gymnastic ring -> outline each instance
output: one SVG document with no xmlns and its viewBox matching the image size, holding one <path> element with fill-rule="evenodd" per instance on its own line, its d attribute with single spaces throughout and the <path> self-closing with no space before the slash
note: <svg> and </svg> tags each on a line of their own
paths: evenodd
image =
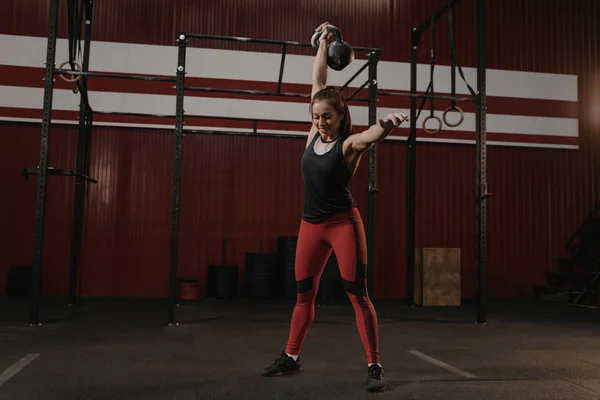
<svg viewBox="0 0 600 400">
<path fill-rule="evenodd" d="M 439 117 L 435 116 L 429 116 L 423 120 L 422 127 L 427 133 L 434 134 L 438 133 L 442 128 L 442 121 Z M 429 119 L 433 119 L 438 121 L 439 125 L 438 129 L 436 130 L 430 130 L 426 128 L 426 124 Z"/>
<path fill-rule="evenodd" d="M 65 81 L 71 83 L 76 82 L 81 79 L 81 75 L 71 75 L 71 78 L 69 78 L 65 75 L 63 74 L 59 74 L 60 77 Z M 63 72 L 63 67 L 68 64 L 70 64 L 69 61 L 64 61 L 58 68 L 58 72 Z M 74 62 L 74 64 L 76 67 L 76 71 L 72 71 L 75 72 L 82 72 L 82 67 L 80 63 Z"/>
<path fill-rule="evenodd" d="M 453 106 L 455 107 L 450 107 L 444 111 L 443 116 L 443 120 L 446 125 L 450 127 L 456 127 L 460 125 L 463 122 L 464 118 L 464 114 L 463 110 L 459 107 L 457 106 Z M 458 122 L 454 124 L 452 124 L 448 122 L 446 117 L 448 112 L 455 110 L 459 112 L 460 112 L 460 118 Z"/>
</svg>

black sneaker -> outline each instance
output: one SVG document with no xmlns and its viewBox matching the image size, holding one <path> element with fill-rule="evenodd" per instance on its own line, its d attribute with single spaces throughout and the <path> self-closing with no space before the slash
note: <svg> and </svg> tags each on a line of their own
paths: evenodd
<svg viewBox="0 0 600 400">
<path fill-rule="evenodd" d="M 261 375 L 265 377 L 271 377 L 297 373 L 302 371 L 299 357 L 296 361 L 291 357 L 284 352 L 282 352 L 279 358 L 274 361 L 271 365 L 265 368 L 261 371 Z"/>
<path fill-rule="evenodd" d="M 367 378 L 365 384 L 365 389 L 370 392 L 379 392 L 384 390 L 386 385 L 384 377 L 384 373 L 382 367 L 377 364 L 372 364 L 368 369 L 368 373 Z"/>
</svg>

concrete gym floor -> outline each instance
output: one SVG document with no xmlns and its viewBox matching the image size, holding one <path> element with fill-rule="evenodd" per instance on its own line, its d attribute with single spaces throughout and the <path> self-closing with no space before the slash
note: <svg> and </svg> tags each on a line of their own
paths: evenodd
<svg viewBox="0 0 600 400">
<path fill-rule="evenodd" d="M 374 301 L 379 317 L 382 360 L 389 387 L 385 393 L 367 393 L 361 387 L 366 375 L 366 361 L 349 303 L 319 307 L 301 355 L 305 371 L 297 375 L 275 378 L 262 378 L 257 372 L 276 358 L 285 344 L 293 302 L 286 300 L 205 300 L 180 305 L 177 310 L 179 327 L 165 327 L 167 309 L 164 302 L 112 300 L 89 300 L 82 306 L 68 308 L 62 300 L 42 304 L 41 312 L 42 327 L 28 327 L 28 302 L 4 300 L 0 307 L 0 400 L 185 399 L 217 400 L 222 399 L 444 399 L 600 399 L 600 310 L 567 306 L 563 303 L 543 301 L 489 301 L 487 326 L 475 325 L 475 307 L 471 305 L 448 308 L 409 308 L 399 303 Z"/>
</svg>

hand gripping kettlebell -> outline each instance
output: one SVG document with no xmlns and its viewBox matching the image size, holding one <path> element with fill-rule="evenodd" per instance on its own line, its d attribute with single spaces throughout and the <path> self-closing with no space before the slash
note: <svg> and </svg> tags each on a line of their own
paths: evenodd
<svg viewBox="0 0 600 400">
<path fill-rule="evenodd" d="M 348 43 L 343 41 L 341 33 L 338 28 L 332 25 L 327 25 L 327 29 L 335 36 L 336 40 L 328 45 L 327 63 L 329 67 L 337 71 L 341 71 L 351 63 L 354 59 L 354 50 Z M 319 39 L 324 31 L 322 30 L 316 32 L 312 37 L 311 42 L 312 47 L 317 51 L 319 48 Z"/>
</svg>

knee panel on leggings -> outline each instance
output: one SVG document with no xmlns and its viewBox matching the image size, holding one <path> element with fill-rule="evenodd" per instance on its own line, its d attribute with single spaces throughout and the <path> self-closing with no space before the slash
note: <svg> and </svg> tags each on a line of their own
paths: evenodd
<svg viewBox="0 0 600 400">
<path fill-rule="evenodd" d="M 344 287 L 346 291 L 357 296 L 365 296 L 366 294 L 365 280 L 366 274 L 366 264 L 358 263 L 356 267 L 355 281 L 349 281 L 344 279 L 343 281 Z"/>
<path fill-rule="evenodd" d="M 305 279 L 298 281 L 297 282 L 297 293 L 300 294 L 308 292 L 313 289 L 313 278 L 312 276 Z"/>
</svg>

